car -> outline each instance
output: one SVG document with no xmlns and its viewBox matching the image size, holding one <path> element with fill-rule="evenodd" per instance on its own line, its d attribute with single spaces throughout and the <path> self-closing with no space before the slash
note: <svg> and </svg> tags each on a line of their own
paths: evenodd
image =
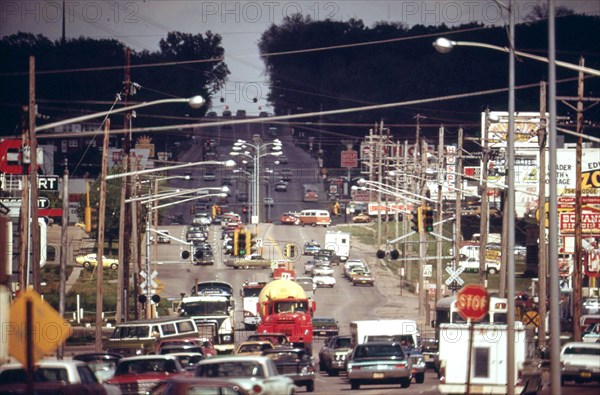
<svg viewBox="0 0 600 395">
<path fill-rule="evenodd" d="M 360 214 L 353 216 L 352 221 L 355 223 L 369 223 L 371 222 L 371 218 L 368 214 L 360 213 Z"/>
<path fill-rule="evenodd" d="M 359 259 L 348 259 L 343 266 L 342 273 L 344 277 L 348 277 L 348 273 L 352 268 L 359 267 L 365 269 L 366 269 L 367 265 L 366 264 L 363 260 Z"/>
<path fill-rule="evenodd" d="M 248 194 L 246 193 L 238 193 L 236 196 L 236 200 L 239 202 L 247 202 L 248 200 Z"/>
<path fill-rule="evenodd" d="M 436 368 L 434 363 L 437 358 L 439 354 L 439 346 L 438 341 L 434 338 L 421 338 L 421 350 L 425 364 L 428 367 Z"/>
<path fill-rule="evenodd" d="M 347 360 L 347 378 L 350 384 L 352 390 L 359 390 L 361 385 L 370 384 L 388 384 L 399 383 L 402 388 L 409 388 L 412 378 L 412 366 L 411 362 L 400 343 L 396 342 L 367 342 L 369 343 L 359 344 L 354 347 Z"/>
<path fill-rule="evenodd" d="M 169 237 L 171 233 L 167 230 L 159 230 L 160 234 L 156 234 L 155 236 L 153 233 L 150 237 L 150 242 L 152 242 L 152 243 L 156 240 L 157 243 L 161 244 L 165 243 L 168 244 L 172 241 Z"/>
<path fill-rule="evenodd" d="M 280 173 L 281 177 L 282 180 L 288 182 L 292 180 L 292 173 L 291 169 L 283 168 Z"/>
<path fill-rule="evenodd" d="M 277 192 L 286 192 L 287 190 L 288 183 L 285 181 L 280 181 L 276 183 L 274 189 Z"/>
<path fill-rule="evenodd" d="M 582 341 L 588 343 L 599 343 L 600 341 L 600 323 L 590 325 L 588 328 L 586 328 L 583 334 Z"/>
<path fill-rule="evenodd" d="M 255 356 L 236 355 L 232 356 L 223 356 L 202 361 L 196 366 L 195 377 L 223 378 L 234 379 L 246 390 L 252 390 L 255 395 L 277 394 L 278 395 L 291 395 L 295 393 L 295 387 L 293 379 L 279 374 L 274 361 L 267 357 L 263 356 Z"/>
<path fill-rule="evenodd" d="M 263 118 L 264 117 L 269 117 L 269 113 L 265 111 L 261 111 L 259 114 L 259 117 Z"/>
<path fill-rule="evenodd" d="M 264 200 L 264 205 L 267 206 L 272 207 L 274 204 L 274 199 L 271 197 L 265 197 Z"/>
<path fill-rule="evenodd" d="M 239 109 L 241 110 L 237 110 L 236 115 L 237 118 L 245 118 L 247 114 L 245 110 Z"/>
<path fill-rule="evenodd" d="M 310 277 L 307 276 L 303 277 L 298 277 L 294 280 L 301 285 L 303 289 L 307 292 L 310 290 L 315 291 L 317 287 L 314 281 L 313 277 Z M 307 296 L 308 298 L 308 293 Z"/>
<path fill-rule="evenodd" d="M 319 371 L 325 371 L 330 376 L 337 376 L 340 371 L 345 371 L 345 364 L 346 358 L 352 349 L 350 336 L 333 336 L 326 340 L 323 346 L 319 351 L 318 355 L 319 359 Z"/>
<path fill-rule="evenodd" d="M 371 272 L 363 270 L 357 269 L 355 271 L 351 272 L 351 281 L 353 286 L 362 285 L 369 285 L 373 288 L 375 280 Z"/>
<path fill-rule="evenodd" d="M 331 274 L 315 274 L 313 277 L 314 282 L 316 283 L 317 287 L 325 287 L 332 288 L 335 286 L 336 282 L 335 277 Z"/>
<path fill-rule="evenodd" d="M 313 329 L 313 334 L 316 336 L 328 336 L 326 337 L 338 335 L 339 331 L 339 325 L 336 319 L 332 317 L 312 317 Z"/>
<path fill-rule="evenodd" d="M 582 304 L 583 311 L 587 314 L 598 314 L 600 311 L 600 299 L 596 297 L 594 298 L 588 298 L 583 301 Z"/>
<path fill-rule="evenodd" d="M 203 394 L 250 395 L 254 393 L 243 388 L 241 384 L 231 379 L 210 378 L 200 377 L 177 376 L 169 379 L 157 385 L 149 394 L 152 395 L 180 395 Z"/>
<path fill-rule="evenodd" d="M 202 349 L 200 345 L 195 343 L 186 343 L 188 344 L 183 343 L 179 344 L 175 343 L 169 344 L 164 344 L 160 346 L 158 354 L 161 355 L 179 353 L 185 352 L 190 353 L 198 353 L 202 354 Z"/>
<path fill-rule="evenodd" d="M 600 381 L 600 343 L 568 342 L 562 348 L 560 352 L 561 374 L 561 384 L 563 385 L 568 381 L 573 381 L 578 384 L 593 381 Z"/>
<path fill-rule="evenodd" d="M 213 118 L 217 117 L 217 113 L 214 111 L 209 111 L 208 113 L 207 111 L 206 117 Z"/>
<path fill-rule="evenodd" d="M 244 268 L 242 269 L 259 268 L 271 268 L 272 263 L 270 259 L 265 258 L 260 255 L 256 254 L 251 254 L 244 257 L 234 257 L 231 259 L 227 259 L 224 263 L 225 266 L 233 267 L 235 269 Z"/>
<path fill-rule="evenodd" d="M 36 362 L 33 374 L 34 388 L 46 391 L 45 393 L 64 393 L 79 394 L 83 393 L 114 394 L 120 394 L 119 389 L 112 385 L 99 383 L 97 377 L 89 366 L 84 362 L 76 360 L 59 360 L 52 358 L 46 358 Z M 0 366 L 0 393 L 28 393 L 26 389 L 27 385 L 27 376 L 24 368 L 19 362 L 11 362 Z M 74 391 L 79 388 L 79 392 Z M 65 391 L 62 387 L 66 387 Z"/>
<path fill-rule="evenodd" d="M 317 242 L 313 240 L 311 240 L 304 243 L 303 251 L 303 255 L 315 255 L 319 252 L 321 248 L 320 243 Z"/>
<path fill-rule="evenodd" d="M 232 112 L 229 110 L 224 110 L 222 113 L 222 117 L 230 117 L 232 116 Z"/>
<path fill-rule="evenodd" d="M 277 160 L 279 163 L 280 164 L 288 164 L 288 160 L 287 156 L 283 155 L 279 155 L 277 158 Z"/>
<path fill-rule="evenodd" d="M 81 255 L 76 257 L 76 262 L 84 267 L 82 268 L 91 269 L 97 266 L 97 257 L 96 253 L 89 253 L 91 254 Z M 102 258 L 102 266 L 114 270 L 118 268 L 118 259 L 106 258 L 104 255 Z"/>
<path fill-rule="evenodd" d="M 306 349 L 300 348 L 293 348 L 289 349 L 273 349 L 264 351 L 263 354 L 275 362 L 278 372 L 282 375 L 291 378 L 296 386 L 305 387 L 307 392 L 314 392 L 315 386 L 316 371 L 314 367 L 313 359 Z"/>
<path fill-rule="evenodd" d="M 292 213 L 287 212 L 289 213 L 285 213 L 280 217 L 280 221 L 282 225 L 295 225 L 299 223 L 298 217 Z"/>
<path fill-rule="evenodd" d="M 247 341 L 268 341 L 272 343 L 275 348 L 282 347 L 290 348 L 289 347 L 290 342 L 286 334 L 280 333 L 257 333 L 248 336 Z"/>
<path fill-rule="evenodd" d="M 329 265 L 322 262 L 317 261 L 314 266 L 313 271 L 313 277 L 320 276 L 333 276 L 334 272 L 334 269 Z"/>
<path fill-rule="evenodd" d="M 313 273 L 315 262 L 314 260 L 309 260 L 305 262 L 304 267 L 304 273 L 312 276 L 313 274 Z"/>
<path fill-rule="evenodd" d="M 226 175 L 222 176 L 221 184 L 223 185 L 229 185 L 229 186 L 233 185 L 233 183 L 234 179 L 232 175 Z"/>
<path fill-rule="evenodd" d="M 177 357 L 167 354 L 165 355 L 142 355 L 123 358 L 118 362 L 114 376 L 107 382 L 119 387 L 123 393 L 132 394 L 130 393 L 144 394 L 148 393 L 152 388 L 161 382 L 171 377 L 178 375 L 184 375 L 186 371 Z M 135 392 L 130 392 L 133 387 Z"/>
<path fill-rule="evenodd" d="M 215 181 L 216 179 L 216 175 L 214 172 L 210 171 L 211 172 L 206 172 L 203 176 L 203 180 L 208 182 L 211 181 Z"/>
<path fill-rule="evenodd" d="M 81 354 L 77 354 L 72 357 L 73 360 L 82 361 L 88 365 L 95 375 L 100 383 L 102 383 L 114 376 L 117 363 L 121 358 L 121 355 L 110 353 L 85 353 Z"/>
<path fill-rule="evenodd" d="M 199 352 L 187 352 L 177 352 L 169 353 L 169 355 L 175 356 L 180 362 L 184 369 L 188 371 L 194 371 L 197 363 L 204 359 L 204 355 Z"/>
<path fill-rule="evenodd" d="M 262 355 L 263 351 L 270 350 L 274 348 L 273 344 L 269 341 L 264 340 L 262 341 L 248 341 L 240 343 L 235 349 L 234 354 L 239 355 Z"/>
<path fill-rule="evenodd" d="M 206 226 L 210 225 L 212 223 L 212 219 L 210 215 L 206 212 L 201 212 L 203 213 L 197 213 L 192 222 L 193 225 Z"/>
<path fill-rule="evenodd" d="M 199 337 L 187 337 L 185 338 L 169 339 L 160 341 L 158 345 L 158 353 L 160 354 L 161 348 L 172 345 L 189 345 L 200 346 L 202 353 L 206 359 L 217 355 L 217 352 L 213 345 L 212 341 L 205 338 Z"/>
</svg>

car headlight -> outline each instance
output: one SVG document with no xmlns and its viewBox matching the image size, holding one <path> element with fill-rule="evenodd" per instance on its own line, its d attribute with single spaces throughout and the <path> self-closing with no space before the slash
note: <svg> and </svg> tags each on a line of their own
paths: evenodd
<svg viewBox="0 0 600 395">
<path fill-rule="evenodd" d="M 231 336 L 229 335 L 224 335 L 223 338 L 224 341 L 231 341 Z"/>
</svg>

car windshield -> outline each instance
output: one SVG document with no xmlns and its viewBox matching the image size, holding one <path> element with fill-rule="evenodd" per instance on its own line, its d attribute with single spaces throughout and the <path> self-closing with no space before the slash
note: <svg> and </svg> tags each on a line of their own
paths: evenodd
<svg viewBox="0 0 600 395">
<path fill-rule="evenodd" d="M 583 355 L 600 356 L 600 348 L 584 347 L 569 347 L 565 349 L 564 354 L 567 355 Z"/>
<path fill-rule="evenodd" d="M 350 338 L 338 338 L 337 340 L 336 338 L 335 347 L 338 348 L 349 348 L 350 346 Z"/>
<path fill-rule="evenodd" d="M 163 372 L 174 373 L 178 371 L 175 361 L 170 359 L 160 359 L 146 359 L 123 361 L 118 364 L 115 374 L 117 376 L 131 374 L 138 374 L 154 372 Z"/>
<path fill-rule="evenodd" d="M 404 358 L 404 354 L 400 345 L 392 344 L 386 345 L 388 344 L 370 344 L 372 345 L 367 344 L 359 346 L 358 347 L 355 354 L 355 358 L 367 358 L 388 357 L 392 357 L 396 359 Z"/>
<path fill-rule="evenodd" d="M 275 310 L 277 313 L 288 312 L 305 312 L 307 311 L 307 307 L 305 302 L 288 301 L 284 301 L 282 302 L 276 302 L 275 305 Z"/>
<path fill-rule="evenodd" d="M 264 377 L 264 371 L 260 363 L 253 361 L 232 361 L 230 362 L 225 362 L 205 364 L 199 365 L 196 371 L 196 375 L 202 377 L 216 377 L 241 378 Z"/>
</svg>

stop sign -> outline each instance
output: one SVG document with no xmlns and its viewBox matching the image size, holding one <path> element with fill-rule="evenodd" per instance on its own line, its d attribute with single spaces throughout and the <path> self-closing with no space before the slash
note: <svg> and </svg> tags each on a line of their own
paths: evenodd
<svg viewBox="0 0 600 395">
<path fill-rule="evenodd" d="M 473 284 L 469 284 L 465 286 L 457 293 L 456 306 L 459 313 L 464 319 L 470 319 L 473 321 L 479 321 L 485 316 L 489 308 L 489 296 L 485 287 Z"/>
</svg>

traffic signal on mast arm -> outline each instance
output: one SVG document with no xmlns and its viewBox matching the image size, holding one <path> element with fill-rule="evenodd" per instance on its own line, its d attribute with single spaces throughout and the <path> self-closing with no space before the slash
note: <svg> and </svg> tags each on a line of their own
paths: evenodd
<svg viewBox="0 0 600 395">
<path fill-rule="evenodd" d="M 422 207 L 417 207 L 415 210 L 411 211 L 411 229 L 415 232 L 419 233 L 421 231 L 422 227 Z"/>
<path fill-rule="evenodd" d="M 233 256 L 238 256 L 239 254 L 239 241 L 240 237 L 239 236 L 240 231 L 239 230 L 235 230 L 233 234 Z"/>
<path fill-rule="evenodd" d="M 245 235 L 245 250 L 247 254 L 250 254 L 251 253 L 252 245 L 252 234 L 250 230 L 246 230 Z"/>
<path fill-rule="evenodd" d="M 429 233 L 434 231 L 434 221 L 433 214 L 434 216 L 433 210 L 431 207 L 427 206 L 423 208 L 424 226 L 424 231 Z"/>
</svg>

